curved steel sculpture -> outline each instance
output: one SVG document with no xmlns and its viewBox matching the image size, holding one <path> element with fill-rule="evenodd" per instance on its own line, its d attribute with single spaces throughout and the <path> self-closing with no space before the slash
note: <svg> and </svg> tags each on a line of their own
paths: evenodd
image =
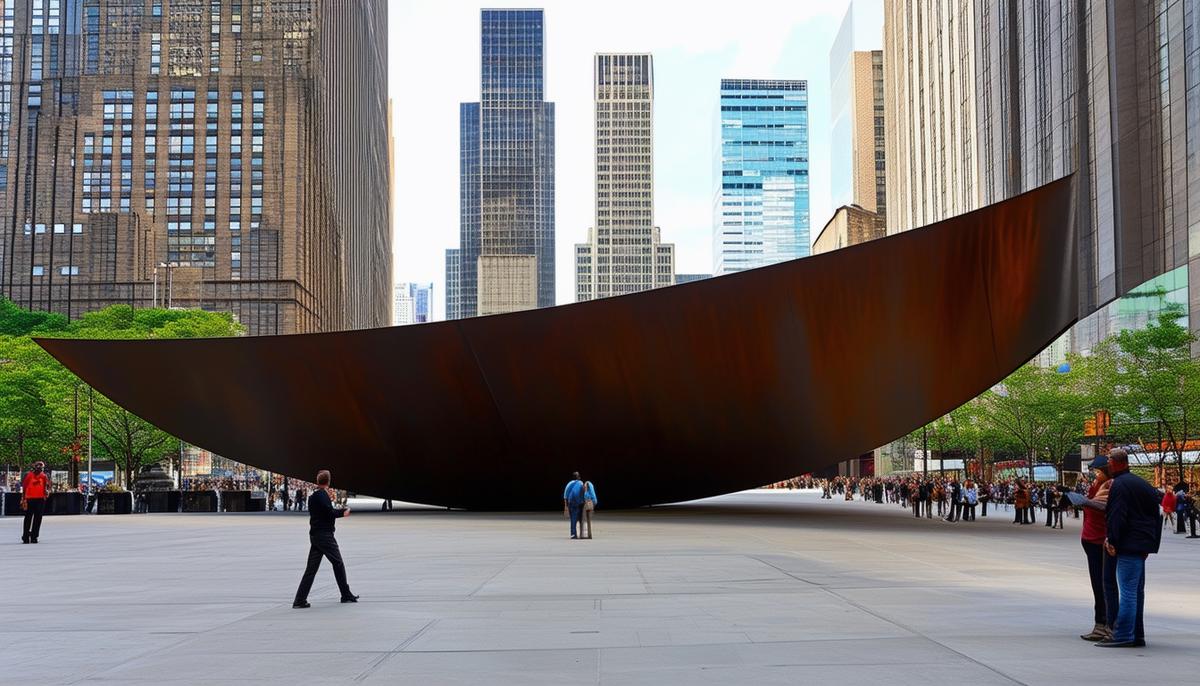
<svg viewBox="0 0 1200 686">
<path fill-rule="evenodd" d="M 120 341 L 39 339 L 41 345 L 104 395 L 190 443 L 262 468 L 300 476 L 331 467 L 339 484 L 353 491 L 416 502 L 480 509 L 553 508 L 572 469 L 595 481 L 605 506 L 632 506 L 692 499 L 751 487 L 825 466 L 895 439 L 979 394 L 1036 354 L 1078 319 L 1076 258 L 1070 180 L 1061 180 L 1010 200 L 938 224 L 819 256 L 679 286 L 549 309 L 416 326 L 305 335 L 207 340 Z"/>
</svg>

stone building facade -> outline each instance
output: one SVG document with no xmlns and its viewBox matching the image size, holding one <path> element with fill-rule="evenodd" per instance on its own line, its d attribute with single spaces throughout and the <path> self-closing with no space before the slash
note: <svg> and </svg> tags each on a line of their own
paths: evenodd
<svg viewBox="0 0 1200 686">
<path fill-rule="evenodd" d="M 194 307 L 232 312 L 251 334 L 280 334 L 387 325 L 391 300 L 386 83 L 386 2 L 155 0 L 32 0 L 28 3 L 5 3 L 0 38 L 0 126 L 0 294 L 27 308 L 62 312 L 72 317 L 110 305 Z"/>
</svg>

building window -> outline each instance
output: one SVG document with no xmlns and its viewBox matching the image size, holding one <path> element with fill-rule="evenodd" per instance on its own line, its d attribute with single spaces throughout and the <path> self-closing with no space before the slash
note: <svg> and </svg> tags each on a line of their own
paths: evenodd
<svg viewBox="0 0 1200 686">
<path fill-rule="evenodd" d="M 32 267 L 32 273 L 31 271 L 32 276 L 36 277 L 40 277 L 44 275 L 44 266 L 40 265 L 36 265 Z"/>
</svg>

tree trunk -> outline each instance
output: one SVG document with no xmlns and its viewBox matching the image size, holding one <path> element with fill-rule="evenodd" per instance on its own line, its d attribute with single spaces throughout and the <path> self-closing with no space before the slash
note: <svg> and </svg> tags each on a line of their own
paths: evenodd
<svg viewBox="0 0 1200 686">
<path fill-rule="evenodd" d="M 1183 450 L 1181 449 L 1177 451 L 1179 483 L 1185 481 L 1184 476 L 1184 469 Z M 1186 415 L 1185 413 L 1183 425 L 1183 434 L 1182 439 L 1184 443 L 1184 448 L 1186 448 L 1187 434 L 1188 436 Z"/>
</svg>

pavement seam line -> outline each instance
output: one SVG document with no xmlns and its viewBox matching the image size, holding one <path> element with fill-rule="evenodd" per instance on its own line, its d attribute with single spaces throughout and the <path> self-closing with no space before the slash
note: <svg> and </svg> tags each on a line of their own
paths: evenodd
<svg viewBox="0 0 1200 686">
<path fill-rule="evenodd" d="M 502 567 L 490 576 L 469 593 L 466 597 L 466 599 L 471 599 L 488 584 L 516 562 L 517 558 L 513 557 Z"/>
<path fill-rule="evenodd" d="M 821 590 L 839 599 L 845 603 L 894 626 L 937 645 L 1001 677 L 1021 686 L 1029 686 L 1029 685 L 969 655 L 948 646 L 922 632 L 877 612 L 839 593 L 833 589 L 822 586 Z"/>
<path fill-rule="evenodd" d="M 439 619 L 433 619 L 428 622 L 420 629 L 400 643 L 393 649 L 383 654 L 375 661 L 363 672 L 355 677 L 355 682 L 361 682 L 367 678 L 381 667 L 383 663 L 393 656 L 403 651 L 406 647 L 410 645 L 427 631 L 439 622 Z"/>
</svg>

